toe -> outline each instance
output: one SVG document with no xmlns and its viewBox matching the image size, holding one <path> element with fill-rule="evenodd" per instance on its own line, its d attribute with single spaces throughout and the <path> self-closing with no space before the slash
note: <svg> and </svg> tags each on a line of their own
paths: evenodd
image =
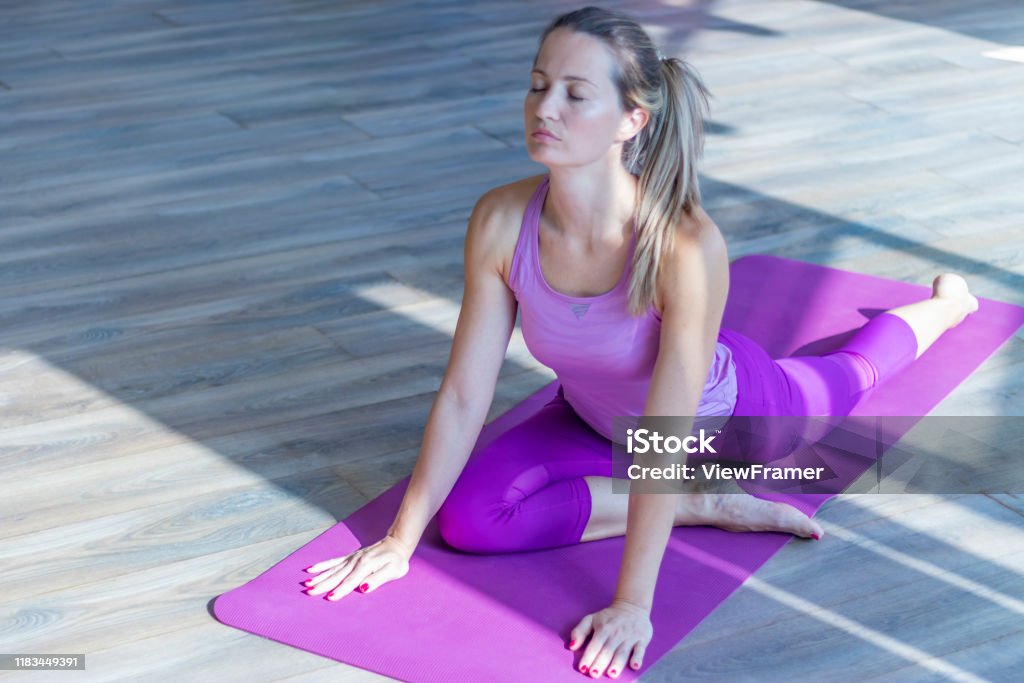
<svg viewBox="0 0 1024 683">
<path fill-rule="evenodd" d="M 781 523 L 778 530 L 787 532 L 805 538 L 813 538 L 816 534 L 819 538 L 824 534 L 820 525 L 807 515 L 794 507 L 784 503 L 776 503 L 782 508 L 780 511 Z"/>
</svg>

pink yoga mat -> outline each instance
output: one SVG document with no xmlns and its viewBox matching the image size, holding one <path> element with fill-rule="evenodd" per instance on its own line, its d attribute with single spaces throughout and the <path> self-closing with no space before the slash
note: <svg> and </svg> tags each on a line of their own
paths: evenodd
<svg viewBox="0 0 1024 683">
<path fill-rule="evenodd" d="M 606 607 L 613 593 L 625 538 L 611 538 L 564 548 L 490 556 L 471 555 L 447 548 L 432 521 L 413 557 L 408 575 L 365 595 L 355 592 L 336 603 L 305 595 L 300 583 L 309 577 L 302 569 L 325 558 L 343 555 L 380 539 L 393 519 L 408 482 L 407 478 L 246 584 L 216 598 L 215 617 L 225 624 L 349 664 L 406 681 L 579 681 L 583 675 L 577 670 L 580 654 L 565 649 L 569 631 L 584 614 Z M 760 342 L 774 357 L 831 351 L 875 313 L 929 296 L 930 288 L 768 256 L 747 256 L 731 264 L 731 292 L 723 324 Z M 673 530 L 660 571 L 652 614 L 654 634 L 640 671 L 624 670 L 618 680 L 633 680 L 678 643 L 792 537 L 781 533 L 733 533 L 709 527 L 678 527 Z M 979 311 L 945 335 L 912 366 L 880 388 L 857 408 L 858 415 L 925 415 L 1024 324 L 1024 308 L 982 298 Z M 484 428 L 477 446 L 533 413 L 555 394 L 557 383 L 551 383 Z M 808 513 L 816 512 L 830 495 L 804 494 L 780 497 Z"/>
</svg>

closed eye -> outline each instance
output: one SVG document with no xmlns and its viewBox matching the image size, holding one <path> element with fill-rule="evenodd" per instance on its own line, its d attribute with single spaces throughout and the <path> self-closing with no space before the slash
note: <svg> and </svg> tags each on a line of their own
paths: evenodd
<svg viewBox="0 0 1024 683">
<path fill-rule="evenodd" d="M 542 92 L 546 90 L 545 88 L 530 88 L 529 91 L 535 93 Z M 577 97 L 570 94 L 569 96 L 571 100 L 578 101 L 582 101 L 586 98 Z"/>
</svg>

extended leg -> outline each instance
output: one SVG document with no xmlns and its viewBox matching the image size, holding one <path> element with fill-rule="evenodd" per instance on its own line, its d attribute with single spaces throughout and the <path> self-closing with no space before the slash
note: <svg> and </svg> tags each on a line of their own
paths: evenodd
<svg viewBox="0 0 1024 683">
<path fill-rule="evenodd" d="M 782 412 L 792 415 L 827 416 L 847 416 L 866 394 L 913 362 L 933 344 L 942 333 L 958 324 L 978 307 L 977 299 L 969 293 L 966 282 L 958 275 L 948 273 L 937 276 L 933 282 L 933 295 L 929 299 L 891 309 L 871 320 L 837 351 L 821 356 L 796 356 L 781 358 L 775 361 L 788 380 L 789 388 L 785 393 L 792 402 Z M 804 437 L 812 441 L 823 436 L 812 430 L 828 429 L 827 422 L 819 422 Z"/>
<path fill-rule="evenodd" d="M 914 331 L 918 344 L 916 357 L 920 357 L 944 332 L 957 325 L 968 315 L 978 309 L 978 301 L 969 291 L 968 286 L 963 277 L 953 273 L 943 273 L 933 280 L 933 296 L 926 300 L 891 309 L 887 313 L 898 316 L 906 321 Z"/>
</svg>

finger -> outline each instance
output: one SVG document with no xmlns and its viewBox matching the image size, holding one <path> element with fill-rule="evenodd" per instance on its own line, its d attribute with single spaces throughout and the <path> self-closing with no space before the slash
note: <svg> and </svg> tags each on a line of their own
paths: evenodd
<svg viewBox="0 0 1024 683">
<path fill-rule="evenodd" d="M 592 677 L 597 678 L 603 675 L 607 669 L 620 644 L 614 640 L 610 639 L 606 641 L 590 667 L 589 673 Z"/>
<path fill-rule="evenodd" d="M 321 575 L 321 577 L 316 577 L 318 583 L 307 591 L 307 594 L 314 595 L 322 595 L 335 589 L 344 581 L 350 577 L 353 572 L 357 571 L 365 556 L 357 554 L 353 554 L 346 559 L 350 560 Z"/>
<path fill-rule="evenodd" d="M 353 555 L 351 554 L 345 556 L 329 559 L 312 565 L 303 570 L 309 573 L 319 573 L 336 566 L 340 564 Z"/>
<path fill-rule="evenodd" d="M 630 659 L 630 665 L 633 670 L 638 670 L 642 665 L 645 652 L 645 645 L 641 643 L 637 643 L 633 649 L 632 657 Z"/>
<path fill-rule="evenodd" d="M 386 568 L 383 568 L 366 576 L 353 588 L 358 592 L 365 593 L 369 593 L 381 585 L 388 582 L 390 579 L 387 575 Z"/>
<path fill-rule="evenodd" d="M 602 634 L 595 632 L 588 645 L 585 649 L 580 664 L 580 668 L 581 672 L 588 674 L 595 663 L 597 658 L 604 646 L 606 639 Z"/>
<path fill-rule="evenodd" d="M 347 569 L 354 559 L 354 556 L 348 556 L 345 561 L 335 567 L 331 570 L 323 572 L 305 581 L 304 584 L 310 587 L 316 586 L 334 576 L 340 574 L 343 576 L 347 575 Z"/>
<path fill-rule="evenodd" d="M 393 564 L 387 564 L 365 577 L 363 581 L 359 583 L 356 590 L 364 593 L 370 593 L 382 585 L 405 575 L 406 571 L 403 571 L 401 567 L 397 567 Z"/>
<path fill-rule="evenodd" d="M 593 620 L 592 615 L 588 615 L 583 618 L 571 632 L 570 635 L 569 649 L 576 651 L 581 647 L 589 634 L 591 629 Z"/>
<path fill-rule="evenodd" d="M 624 646 L 618 648 L 608 667 L 607 673 L 609 677 L 616 678 L 620 675 L 626 665 L 630 648 Z"/>
<path fill-rule="evenodd" d="M 330 577 L 336 573 L 335 570 L 332 570 L 327 572 L 323 572 L 303 582 L 304 585 L 308 587 L 312 587 L 316 586 L 326 580 Z"/>
<path fill-rule="evenodd" d="M 339 600 L 347 595 L 357 587 L 366 583 L 367 578 L 371 576 L 374 572 L 374 568 L 372 568 L 365 562 L 360 561 L 355 563 L 351 571 L 346 578 L 342 581 L 327 595 L 327 599 L 333 601 Z"/>
<path fill-rule="evenodd" d="M 305 580 L 303 584 L 308 587 L 318 586 L 329 580 L 333 577 L 337 577 L 339 573 L 343 574 L 347 573 L 345 569 L 345 565 L 341 564 L 333 569 L 316 574 L 313 578 Z"/>
<path fill-rule="evenodd" d="M 369 585 L 366 578 L 361 579 L 344 581 L 340 584 L 325 597 L 330 601 L 336 601 L 341 599 L 353 591 L 364 593 L 369 591 Z"/>
<path fill-rule="evenodd" d="M 349 568 L 332 570 L 327 572 L 318 577 L 318 582 L 305 592 L 309 595 L 319 596 L 329 592 L 339 585 L 349 574 Z"/>
</svg>

